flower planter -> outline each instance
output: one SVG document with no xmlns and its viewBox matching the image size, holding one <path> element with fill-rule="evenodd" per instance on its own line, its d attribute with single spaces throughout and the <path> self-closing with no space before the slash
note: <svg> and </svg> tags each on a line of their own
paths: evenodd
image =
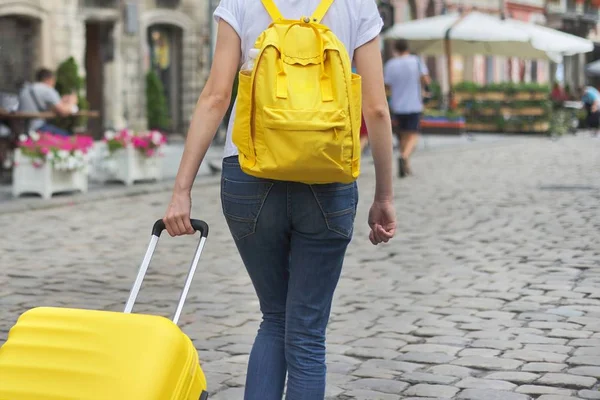
<svg viewBox="0 0 600 400">
<path fill-rule="evenodd" d="M 467 123 L 466 126 L 467 131 L 482 132 L 498 132 L 499 130 L 496 124 L 490 123 Z"/>
<path fill-rule="evenodd" d="M 546 111 L 544 108 L 540 107 L 527 107 L 525 108 L 517 109 L 513 109 L 512 113 L 513 115 L 526 116 L 537 116 L 544 115 Z"/>
<path fill-rule="evenodd" d="M 488 92 L 483 92 L 479 93 L 477 97 L 482 100 L 495 101 L 502 101 L 506 100 L 506 94 L 503 92 L 498 92 L 490 91 Z"/>
<path fill-rule="evenodd" d="M 57 170 L 47 161 L 37 167 L 32 164 L 31 159 L 23 155 L 20 149 L 16 149 L 14 154 L 15 164 L 13 167 L 13 184 L 12 188 L 13 196 L 17 197 L 26 193 L 33 193 L 41 195 L 42 198 L 49 199 L 55 193 L 64 192 L 79 191 L 84 193 L 88 190 L 87 167 L 71 170 Z"/>
<path fill-rule="evenodd" d="M 149 157 L 145 155 L 140 151 L 130 146 L 118 149 L 104 160 L 108 173 L 107 180 L 113 180 L 122 182 L 126 185 L 131 185 L 137 181 L 160 180 L 162 177 L 162 157 L 155 155 Z"/>
</svg>

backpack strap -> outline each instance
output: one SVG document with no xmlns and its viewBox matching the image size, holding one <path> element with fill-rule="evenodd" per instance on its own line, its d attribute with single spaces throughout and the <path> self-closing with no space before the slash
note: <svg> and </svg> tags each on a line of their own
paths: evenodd
<svg viewBox="0 0 600 400">
<path fill-rule="evenodd" d="M 275 4 L 273 0 L 261 0 L 263 5 L 273 21 L 276 21 L 284 19 L 282 15 Z"/>
<path fill-rule="evenodd" d="M 312 18 L 312 22 L 316 23 L 320 23 L 334 1 L 335 0 L 321 0 L 321 1 L 311 18 Z"/>
</svg>

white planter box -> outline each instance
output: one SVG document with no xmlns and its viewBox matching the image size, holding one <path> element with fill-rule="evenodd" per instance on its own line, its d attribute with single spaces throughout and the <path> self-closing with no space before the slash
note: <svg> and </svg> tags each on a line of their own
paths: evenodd
<svg viewBox="0 0 600 400">
<path fill-rule="evenodd" d="M 135 181 L 160 180 L 162 176 L 162 157 L 156 155 L 151 157 L 147 157 L 138 150 L 131 146 L 129 147 L 116 150 L 113 154 L 104 159 L 104 162 L 110 164 L 106 170 L 109 171 L 107 180 L 114 180 L 123 182 L 127 185 L 132 185 Z"/>
<path fill-rule="evenodd" d="M 16 149 L 14 153 L 14 160 L 16 164 L 13 168 L 13 187 L 12 185 L 13 196 L 17 197 L 26 193 L 34 193 L 39 194 L 45 199 L 49 199 L 55 193 L 77 191 L 84 193 L 88 191 L 87 167 L 70 171 L 59 171 L 54 169 L 50 162 L 45 162 L 41 167 L 37 168 L 33 166 L 30 158 L 22 155 L 20 149 Z"/>
</svg>

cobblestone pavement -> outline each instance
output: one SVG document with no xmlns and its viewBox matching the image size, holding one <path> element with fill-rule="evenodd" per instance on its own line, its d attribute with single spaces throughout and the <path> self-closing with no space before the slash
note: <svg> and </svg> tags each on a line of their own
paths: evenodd
<svg viewBox="0 0 600 400">
<path fill-rule="evenodd" d="M 491 144 L 466 150 L 453 149 L 420 154 L 412 163 L 417 176 L 396 182 L 397 206 L 400 221 L 397 239 L 390 246 L 372 247 L 367 240 L 366 215 L 374 187 L 372 167 L 368 162 L 360 181 L 361 199 L 354 238 L 335 300 L 328 336 L 328 396 L 332 399 L 386 400 L 391 399 L 543 400 L 600 399 L 597 380 L 600 376 L 600 223 L 600 141 L 585 137 L 570 137 L 556 141 L 523 138 L 514 143 Z M 159 193 L 0 216 L 0 343 L 19 314 L 32 306 L 49 305 L 121 310 L 146 246 L 153 220 L 161 217 L 170 193 Z M 253 290 L 225 226 L 215 185 L 199 187 L 194 191 L 194 216 L 206 219 L 213 229 L 182 320 L 183 329 L 195 340 L 214 400 L 241 399 L 247 355 L 258 323 L 257 304 Z M 171 314 L 196 238 L 172 238 L 164 235 L 136 311 Z"/>
</svg>

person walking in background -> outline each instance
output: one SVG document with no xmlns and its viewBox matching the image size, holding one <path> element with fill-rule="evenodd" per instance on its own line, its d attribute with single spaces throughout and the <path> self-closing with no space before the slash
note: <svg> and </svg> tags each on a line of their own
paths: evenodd
<svg viewBox="0 0 600 400">
<path fill-rule="evenodd" d="M 61 97 L 55 88 L 56 80 L 55 74 L 50 69 L 42 68 L 36 74 L 36 83 L 30 84 L 25 84 L 19 94 L 19 111 L 38 113 L 48 111 L 54 112 L 60 116 L 68 116 L 77 110 L 77 96 L 73 94 Z M 35 119 L 30 122 L 28 129 L 32 131 L 40 131 L 65 136 L 72 134 L 67 131 L 48 123 L 43 119 Z"/>
<path fill-rule="evenodd" d="M 262 320 L 249 357 L 244 400 L 281 400 L 287 376 L 286 400 L 324 400 L 326 386 L 325 337 L 334 293 L 340 276 L 347 247 L 351 240 L 358 201 L 357 181 L 316 184 L 260 178 L 246 173 L 241 167 L 238 148 L 233 139 L 234 124 L 249 117 L 249 110 L 238 92 L 228 129 L 223 161 L 221 197 L 225 219 L 258 297 Z M 379 35 L 383 24 L 375 0 L 261 0 L 222 0 L 213 15 L 218 22 L 217 43 L 209 78 L 201 93 L 193 114 L 171 200 L 163 219 L 170 235 L 194 234 L 190 222 L 192 187 L 200 165 L 229 106 L 234 79 L 241 63 L 248 65 L 256 39 L 273 21 L 285 18 L 294 19 L 297 29 L 306 29 L 309 23 L 317 41 L 321 34 L 317 24 L 302 16 L 313 15 L 315 9 L 324 14 L 323 23 L 343 44 L 350 59 L 354 61 L 362 80 L 363 115 L 368 128 L 375 169 L 375 193 L 368 219 L 370 228 L 369 240 L 375 245 L 389 241 L 395 235 L 396 219 L 393 199 L 391 119 L 386 99 Z M 280 94 L 277 87 L 265 85 L 259 89 L 273 97 Z M 314 103 L 319 104 L 324 92 L 315 92 Z M 298 85 L 281 86 L 291 93 Z M 278 125 L 291 124 L 285 119 L 278 119 Z M 298 68 L 282 64 L 282 69 Z M 278 151 L 266 145 L 265 151 Z M 329 140 L 337 140 L 333 134 Z"/>
<path fill-rule="evenodd" d="M 405 39 L 398 39 L 394 45 L 394 56 L 384 66 L 384 79 L 390 93 L 390 107 L 395 119 L 395 129 L 400 145 L 400 156 L 398 160 L 398 172 L 400 178 L 412 173 L 409 161 L 411 155 L 417 145 L 421 114 L 423 110 L 422 89 L 431 83 L 427 67 L 423 64 L 418 56 L 410 54 L 408 43 Z"/>
<path fill-rule="evenodd" d="M 580 88 L 580 92 L 581 100 L 583 103 L 587 113 L 587 117 L 586 120 L 588 128 L 592 129 L 594 137 L 598 137 L 598 133 L 600 125 L 600 92 L 595 88 L 591 86 L 588 86 Z"/>
</svg>

